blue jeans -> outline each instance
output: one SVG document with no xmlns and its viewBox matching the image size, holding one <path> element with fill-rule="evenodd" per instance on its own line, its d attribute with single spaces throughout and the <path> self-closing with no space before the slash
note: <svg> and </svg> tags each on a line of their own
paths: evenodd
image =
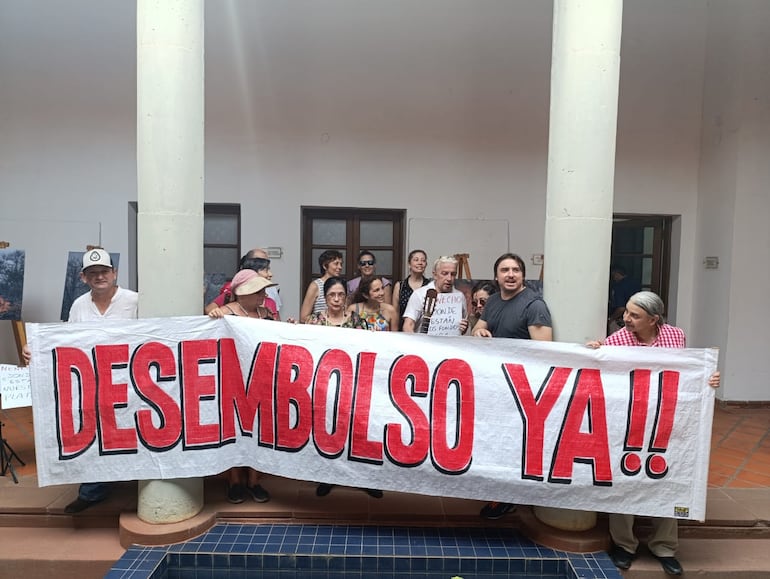
<svg viewBox="0 0 770 579">
<path fill-rule="evenodd" d="M 97 483 L 82 483 L 80 486 L 78 495 L 80 499 L 91 502 L 98 502 L 104 500 L 108 494 L 109 490 L 109 486 L 108 483 L 99 482 Z"/>
</svg>

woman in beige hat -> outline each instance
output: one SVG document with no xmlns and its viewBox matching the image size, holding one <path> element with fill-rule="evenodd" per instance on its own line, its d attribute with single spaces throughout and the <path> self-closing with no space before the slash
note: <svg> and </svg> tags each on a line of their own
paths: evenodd
<svg viewBox="0 0 770 579">
<path fill-rule="evenodd" d="M 209 312 L 209 316 L 213 318 L 221 318 L 227 315 L 273 320 L 273 315 L 264 304 L 266 296 L 265 288 L 276 285 L 268 279 L 259 275 L 255 270 L 244 269 L 237 272 L 231 283 L 231 290 L 234 300 Z M 228 480 L 227 501 L 236 504 L 243 503 L 247 496 L 251 496 L 256 502 L 267 502 L 270 498 L 270 494 L 258 483 L 262 473 L 248 467 L 235 467 L 228 470 Z"/>
</svg>

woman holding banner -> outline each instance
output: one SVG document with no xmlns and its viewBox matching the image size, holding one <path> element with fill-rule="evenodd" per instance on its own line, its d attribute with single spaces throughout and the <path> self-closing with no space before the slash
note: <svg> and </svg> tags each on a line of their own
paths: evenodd
<svg viewBox="0 0 770 579">
<path fill-rule="evenodd" d="M 327 279 L 323 285 L 323 293 L 325 300 L 326 308 L 319 312 L 312 313 L 305 319 L 303 323 L 311 325 L 316 325 L 340 327 L 363 329 L 367 329 L 366 323 L 361 320 L 358 316 L 346 311 L 345 307 L 347 300 L 347 294 L 345 278 L 335 276 Z"/>
<path fill-rule="evenodd" d="M 304 324 L 361 329 L 368 329 L 366 322 L 353 312 L 345 310 L 345 305 L 347 301 L 347 288 L 344 278 L 338 277 L 331 277 L 324 282 L 323 291 L 326 302 L 326 309 L 321 312 L 312 314 L 305 320 Z M 328 483 L 319 483 L 316 490 L 316 495 L 320 497 L 328 495 L 334 486 Z M 361 489 L 374 498 L 381 498 L 383 495 L 382 491 L 375 489 Z"/>
<path fill-rule="evenodd" d="M 629 346 L 675 348 L 686 348 L 686 338 L 683 330 L 665 323 L 663 302 L 657 294 L 649 291 L 642 291 L 632 295 L 626 304 L 623 319 L 626 326 L 618 330 L 602 341 L 592 341 L 585 345 L 592 348 L 603 346 Z M 648 548 L 652 554 L 660 563 L 665 573 L 672 575 L 681 575 L 683 571 L 682 566 L 675 556 L 678 546 L 678 524 L 675 518 L 651 518 L 653 531 L 648 540 Z M 639 542 L 633 531 L 634 515 L 609 513 L 609 527 L 612 543 L 609 555 L 614 564 L 619 568 L 624 570 L 631 567 Z M 709 378 L 708 385 L 718 389 L 720 382 L 720 373 L 716 372 Z"/>
<path fill-rule="evenodd" d="M 276 285 L 267 278 L 260 275 L 252 269 L 242 269 L 236 273 L 231 282 L 231 290 L 234 300 L 209 312 L 209 316 L 213 318 L 221 318 L 228 315 L 261 319 L 273 320 L 273 314 L 268 308 L 264 306 L 267 288 Z M 270 494 L 258 483 L 262 473 L 248 467 L 234 467 L 228 470 L 228 479 L 227 500 L 234 504 L 243 503 L 248 495 L 255 501 L 260 503 L 270 501 Z"/>
</svg>

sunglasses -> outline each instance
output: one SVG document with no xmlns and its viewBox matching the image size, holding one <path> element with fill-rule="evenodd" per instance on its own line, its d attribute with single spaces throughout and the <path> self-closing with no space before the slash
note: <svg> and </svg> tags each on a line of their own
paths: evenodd
<svg viewBox="0 0 770 579">
<path fill-rule="evenodd" d="M 359 266 L 372 266 L 376 263 L 375 262 L 374 260 L 361 260 L 363 261 L 359 261 Z"/>
<path fill-rule="evenodd" d="M 483 306 L 487 303 L 486 299 L 480 298 L 482 299 L 476 300 L 472 300 L 471 304 L 472 304 L 473 307 Z"/>
</svg>

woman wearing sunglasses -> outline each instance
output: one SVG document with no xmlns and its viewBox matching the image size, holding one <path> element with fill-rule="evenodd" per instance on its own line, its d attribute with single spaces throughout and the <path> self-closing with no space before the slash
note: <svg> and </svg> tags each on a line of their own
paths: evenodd
<svg viewBox="0 0 770 579">
<path fill-rule="evenodd" d="M 359 253 L 358 260 L 358 265 L 360 276 L 349 280 L 347 286 L 349 296 L 353 296 L 357 291 L 362 279 L 371 279 L 375 277 L 376 265 L 376 258 L 372 252 L 365 250 Z M 384 291 L 384 301 L 389 304 L 392 302 L 392 289 L 390 280 L 384 277 L 380 277 Z"/>
<path fill-rule="evenodd" d="M 471 335 L 474 327 L 480 318 L 483 312 L 489 297 L 498 291 L 496 284 L 490 281 L 482 281 L 475 284 L 471 292 L 471 313 L 468 319 L 468 329 L 465 335 Z"/>
</svg>

